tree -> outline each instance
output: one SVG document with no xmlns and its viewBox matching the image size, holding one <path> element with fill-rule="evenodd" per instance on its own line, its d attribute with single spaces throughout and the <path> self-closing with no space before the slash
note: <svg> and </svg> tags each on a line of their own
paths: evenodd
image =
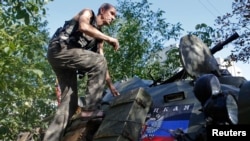
<svg viewBox="0 0 250 141">
<path fill-rule="evenodd" d="M 150 78 L 148 74 L 150 69 L 156 70 L 159 68 L 151 66 L 150 58 L 154 57 L 155 53 L 165 47 L 165 43 L 170 39 L 177 39 L 180 34 L 181 28 L 179 22 L 175 25 L 166 22 L 166 20 L 162 17 L 165 12 L 159 9 L 155 12 L 150 9 L 151 4 L 147 0 L 143 0 L 140 2 L 133 2 L 129 0 L 118 0 L 118 6 L 116 6 L 119 12 L 119 14 L 115 24 L 109 28 L 104 31 L 114 36 L 118 37 L 121 47 L 117 53 L 113 53 L 113 50 L 110 48 L 105 48 L 105 55 L 108 61 L 109 65 L 109 69 L 111 73 L 114 80 L 120 80 L 125 77 L 129 77 L 138 76 L 145 79 Z M 165 70 L 167 71 L 167 67 Z"/>
<path fill-rule="evenodd" d="M 163 82 L 171 77 L 175 74 L 179 72 L 182 67 L 180 59 L 180 56 L 178 47 L 175 45 L 170 45 L 170 46 L 165 48 L 165 50 L 161 50 L 161 51 L 156 53 L 160 56 L 153 58 L 152 63 L 153 64 L 149 65 L 150 74 L 152 75 L 152 78 L 156 83 Z M 160 52 L 164 53 L 165 54 L 161 54 Z"/>
<path fill-rule="evenodd" d="M 248 0 L 235 0 L 232 4 L 232 13 L 227 13 L 223 16 L 219 16 L 216 20 L 216 25 L 219 27 L 215 30 L 220 33 L 221 37 L 221 38 L 225 39 L 231 35 L 235 32 L 239 32 L 241 37 L 237 39 L 234 43 L 234 49 L 232 50 L 232 54 L 231 56 L 237 61 L 249 62 L 250 56 L 250 29 L 249 31 L 250 23 L 249 21 L 250 17 L 250 1 Z"/>
<path fill-rule="evenodd" d="M 200 23 L 202 24 L 198 24 L 195 26 L 195 30 L 197 30 L 193 32 L 189 32 L 189 34 L 191 34 L 195 35 L 201 39 L 208 47 L 212 47 L 211 46 L 213 43 L 213 39 L 217 37 L 218 33 L 217 35 L 215 29 L 213 29 L 213 28 L 209 26 L 204 23 Z"/>
<path fill-rule="evenodd" d="M 48 41 L 48 33 L 46 29 L 46 23 L 43 19 L 46 13 L 45 4 L 43 0 L 33 1 L 35 0 L 28 0 L 24 1 L 20 0 L 2 0 L 0 4 L 0 53 L 1 57 L 0 64 L 0 80 L 1 78 L 0 87 L 1 91 L 0 104 L 1 109 L 0 112 L 0 140 L 14 140 L 19 132 L 31 130 L 35 127 L 39 127 L 41 124 L 41 118 L 45 115 L 51 113 L 52 107 L 48 103 L 47 97 L 52 95 L 55 96 L 51 90 L 54 82 L 52 82 L 53 73 L 47 62 L 45 54 L 46 52 L 46 44 Z"/>
</svg>

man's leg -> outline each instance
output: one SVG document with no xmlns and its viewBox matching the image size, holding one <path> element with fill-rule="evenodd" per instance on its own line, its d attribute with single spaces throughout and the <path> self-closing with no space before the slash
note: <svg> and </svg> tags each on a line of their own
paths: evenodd
<svg viewBox="0 0 250 141">
<path fill-rule="evenodd" d="M 105 80 L 107 69 L 107 63 L 105 57 L 101 55 L 91 51 L 80 48 L 71 47 L 59 48 L 61 47 L 57 44 L 53 45 L 52 43 L 52 45 L 49 49 L 48 54 L 48 58 L 51 65 L 55 68 L 67 69 L 78 70 L 85 72 L 87 72 L 88 76 L 87 88 L 86 93 L 86 105 L 85 109 L 88 110 L 94 110 L 97 108 L 97 104 L 101 101 L 106 80 Z"/>
<path fill-rule="evenodd" d="M 73 115 L 77 108 L 78 99 L 77 92 L 77 81 L 76 72 L 71 70 L 67 70 L 55 69 L 54 70 L 56 73 L 59 83 L 61 91 L 61 102 L 56 112 L 53 120 L 50 124 L 44 137 L 44 141 L 59 141 L 61 140 L 70 117 Z"/>
<path fill-rule="evenodd" d="M 56 115 L 54 119 L 50 125 L 46 134 L 45 133 L 44 141 L 57 141 L 63 134 L 66 126 L 69 119 L 74 113 L 76 109 L 78 103 L 76 70 L 83 70 L 84 72 L 88 72 L 88 80 L 86 94 L 86 101 L 85 110 L 95 110 L 98 104 L 102 97 L 103 91 L 105 84 L 105 79 L 107 68 L 107 64 L 105 58 L 99 54 L 86 50 L 79 48 L 60 48 L 57 44 L 50 46 L 48 53 L 48 59 L 50 63 L 54 69 L 58 78 L 60 87 L 62 92 L 61 103 L 57 110 Z"/>
<path fill-rule="evenodd" d="M 101 100 L 102 98 L 105 85 L 105 79 L 107 67 L 106 61 L 103 57 L 103 61 L 101 61 L 98 63 L 97 63 L 96 67 L 92 68 L 88 73 L 88 77 L 87 86 L 85 97 L 86 104 L 86 108 L 90 110 L 97 110 L 100 105 Z"/>
<path fill-rule="evenodd" d="M 89 110 L 95 110 L 100 102 L 102 98 L 103 92 L 105 85 L 105 81 L 107 69 L 107 63 L 105 57 L 99 54 L 87 50 L 76 48 L 74 48 L 72 49 L 67 50 L 67 53 L 72 54 L 74 54 L 69 65 L 67 66 L 70 68 L 81 70 L 88 73 L 87 74 L 88 79 L 87 82 L 87 87 L 85 95 L 85 99 L 86 105 L 84 109 Z"/>
</svg>

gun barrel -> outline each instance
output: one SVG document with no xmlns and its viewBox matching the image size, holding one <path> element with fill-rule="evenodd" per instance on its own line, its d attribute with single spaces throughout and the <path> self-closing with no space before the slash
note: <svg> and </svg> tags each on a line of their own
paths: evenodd
<svg viewBox="0 0 250 141">
<path fill-rule="evenodd" d="M 214 54 L 222 49 L 223 47 L 224 46 L 229 43 L 238 38 L 239 36 L 237 32 L 236 32 L 224 41 L 219 43 L 216 45 L 210 50 L 212 54 Z"/>
</svg>

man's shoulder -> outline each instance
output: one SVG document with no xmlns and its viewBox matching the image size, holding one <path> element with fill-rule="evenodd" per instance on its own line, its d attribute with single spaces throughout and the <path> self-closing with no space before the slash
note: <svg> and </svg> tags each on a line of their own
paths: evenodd
<svg viewBox="0 0 250 141">
<path fill-rule="evenodd" d="M 93 13 L 95 12 L 91 9 L 89 8 L 85 8 L 83 9 L 82 9 L 80 13 L 88 12 L 92 14 Z"/>
<path fill-rule="evenodd" d="M 90 18 L 95 16 L 95 14 L 93 10 L 88 8 L 85 8 L 83 9 L 79 12 L 78 17 L 81 16 L 90 17 Z"/>
</svg>

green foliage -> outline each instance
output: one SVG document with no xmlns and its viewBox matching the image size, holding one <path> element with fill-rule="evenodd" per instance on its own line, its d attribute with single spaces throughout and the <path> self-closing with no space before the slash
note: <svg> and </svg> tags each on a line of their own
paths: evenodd
<svg viewBox="0 0 250 141">
<path fill-rule="evenodd" d="M 236 32 L 241 36 L 231 43 L 235 46 L 234 47 L 231 51 L 232 52 L 231 57 L 236 61 L 242 61 L 246 63 L 247 61 L 249 64 L 250 52 L 250 46 L 249 33 L 250 35 L 249 29 L 250 21 L 249 23 L 250 13 L 250 1 L 248 0 L 240 0 L 242 1 L 235 0 L 232 4 L 232 11 L 231 13 L 227 13 L 221 16 L 218 16 L 216 20 L 215 21 L 215 28 L 210 27 L 208 26 L 204 23 L 200 24 L 197 24 L 195 28 L 197 30 L 194 32 L 189 32 L 189 34 L 193 34 L 197 36 L 202 39 L 204 43 L 206 43 L 208 47 L 212 47 L 228 38 L 228 37 L 232 35 Z"/>
<path fill-rule="evenodd" d="M 14 140 L 19 132 L 24 131 L 29 131 L 36 127 L 41 126 L 41 119 L 48 114 L 52 112 L 53 108 L 53 104 L 47 100 L 50 95 L 56 96 L 51 90 L 54 82 L 52 82 L 53 74 L 47 62 L 45 54 L 46 52 L 46 44 L 48 41 L 48 33 L 45 28 L 47 22 L 43 22 L 42 19 L 45 13 L 44 5 L 44 1 L 30 0 L 25 1 L 17 0 L 2 0 L 0 6 L 1 6 L 0 13 L 0 36 L 0 53 L 1 57 L 0 64 L 0 80 L 1 78 L 0 87 L 1 91 L 0 104 L 1 109 L 0 112 L 0 140 L 4 139 L 7 140 Z"/>
<path fill-rule="evenodd" d="M 149 68 L 151 76 L 154 80 L 163 81 L 169 78 L 178 72 L 182 67 L 182 65 L 180 61 L 179 54 L 179 50 L 177 47 L 177 46 L 172 45 L 171 48 L 170 48 L 164 52 L 164 55 L 153 58 L 152 63 L 153 64 L 150 64 L 148 68 Z"/>
<path fill-rule="evenodd" d="M 214 29 L 213 28 L 208 26 L 204 23 L 200 24 L 197 24 L 195 27 L 196 31 L 194 32 L 189 33 L 192 34 L 193 34 L 200 38 L 209 48 L 212 45 L 213 41 L 213 40 L 216 36 L 218 34 L 214 34 L 216 33 Z"/>
<path fill-rule="evenodd" d="M 166 52 L 166 56 L 167 56 L 166 60 L 164 61 L 163 70 L 161 70 L 165 73 L 161 73 L 165 75 L 161 76 L 165 79 L 169 78 L 170 77 L 174 74 L 178 72 L 180 69 L 182 65 L 180 61 L 179 49 L 176 47 L 175 47 L 171 49 Z M 166 71 L 165 69 L 167 68 L 168 70 Z"/>
<path fill-rule="evenodd" d="M 234 44 L 234 49 L 232 50 L 232 54 L 231 56 L 237 61 L 249 62 L 250 56 L 250 28 L 249 30 L 250 24 L 249 20 L 250 18 L 250 1 L 248 0 L 234 0 L 234 2 L 232 2 L 232 11 L 231 13 L 227 13 L 221 16 L 217 17 L 216 21 L 216 25 L 219 27 L 215 30 L 220 33 L 221 37 L 220 39 L 216 39 L 222 41 L 231 36 L 234 32 L 238 32 L 240 34 L 240 38 L 233 42 Z"/>
<path fill-rule="evenodd" d="M 1 8 L 1 20 L 3 21 L 3 25 L 6 26 L 7 26 L 15 24 L 21 25 L 19 24 L 33 25 L 38 25 L 44 15 L 46 14 L 46 10 L 44 7 L 44 6 L 46 3 L 46 1 L 42 0 L 24 0 L 26 1 L 20 0 L 2 0 L 0 4 Z M 46 0 L 48 1 L 50 0 Z"/>
<path fill-rule="evenodd" d="M 105 55 L 108 61 L 109 65 L 109 69 L 111 73 L 113 80 L 120 80 L 125 77 L 129 77 L 138 76 L 145 79 L 149 78 L 149 67 L 153 69 L 159 69 L 155 66 L 150 66 L 151 63 L 149 58 L 152 58 L 154 54 L 165 47 L 165 43 L 170 39 L 177 39 L 180 34 L 181 28 L 179 22 L 175 25 L 166 22 L 166 20 L 162 17 L 165 11 L 159 10 L 155 12 L 150 9 L 151 4 L 147 0 L 143 0 L 140 2 L 133 2 L 129 0 L 118 0 L 118 6 L 115 7 L 118 9 L 119 14 L 115 24 L 104 31 L 110 34 L 117 37 L 120 43 L 120 47 L 119 51 L 114 53 L 112 47 L 106 47 L 105 50 L 106 54 Z"/>
</svg>

